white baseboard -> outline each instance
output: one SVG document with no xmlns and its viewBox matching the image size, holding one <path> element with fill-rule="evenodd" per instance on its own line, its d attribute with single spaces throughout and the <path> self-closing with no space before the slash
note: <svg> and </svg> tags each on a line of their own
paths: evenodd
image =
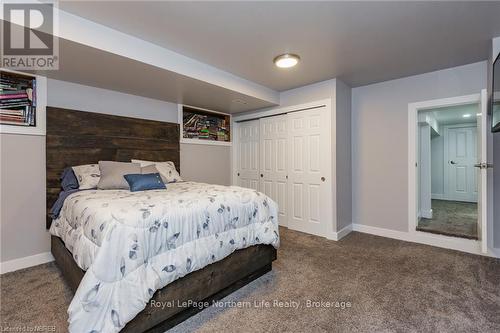
<svg viewBox="0 0 500 333">
<path fill-rule="evenodd" d="M 394 230 L 370 226 L 358 224 L 352 224 L 352 230 L 354 231 L 390 238 L 410 242 L 418 243 L 437 247 L 455 250 L 468 253 L 499 258 L 500 258 L 500 249 L 490 249 L 487 254 L 481 252 L 481 242 L 463 238 L 453 237 L 429 233 L 417 231 L 413 233 Z"/>
<path fill-rule="evenodd" d="M 336 232 L 332 232 L 325 238 L 332 240 L 337 241 L 348 235 L 353 230 L 352 228 L 352 224 L 349 224 L 349 225 L 341 229 L 340 231 Z"/>
<path fill-rule="evenodd" d="M 435 193 L 437 194 L 431 194 L 431 199 L 439 200 L 443 200 L 445 199 L 444 194 L 439 194 Z"/>
<path fill-rule="evenodd" d="M 421 213 L 420 217 L 428 219 L 432 219 L 433 217 L 433 210 L 431 209 L 427 210 L 425 210 L 421 211 Z"/>
<path fill-rule="evenodd" d="M 47 252 L 34 255 L 16 259 L 3 262 L 0 263 L 0 274 L 2 274 L 38 265 L 53 261 L 55 259 L 50 252 Z"/>
</svg>

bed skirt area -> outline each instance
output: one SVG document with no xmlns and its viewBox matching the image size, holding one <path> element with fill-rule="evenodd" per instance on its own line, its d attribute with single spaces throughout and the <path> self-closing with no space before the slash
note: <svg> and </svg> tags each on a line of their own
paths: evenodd
<svg viewBox="0 0 500 333">
<path fill-rule="evenodd" d="M 174 281 L 156 292 L 146 306 L 146 308 L 127 324 L 121 332 L 134 332 L 162 333 L 201 311 L 203 307 L 188 307 L 178 306 L 186 302 L 210 302 L 219 300 L 268 272 L 272 270 L 272 261 L 276 260 L 277 250 L 271 245 L 256 245 L 236 251 L 227 257 Z M 75 292 L 85 272 L 77 266 L 71 255 L 60 238 L 55 236 L 51 236 L 51 251 L 58 266 L 73 292 Z M 170 306 L 155 306 L 151 304 L 169 304 Z"/>
</svg>

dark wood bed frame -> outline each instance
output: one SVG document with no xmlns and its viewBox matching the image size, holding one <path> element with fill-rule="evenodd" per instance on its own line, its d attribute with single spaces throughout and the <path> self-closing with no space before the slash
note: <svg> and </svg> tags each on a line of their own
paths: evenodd
<svg viewBox="0 0 500 333">
<path fill-rule="evenodd" d="M 60 191 L 60 175 L 65 167 L 86 164 L 93 164 L 101 160 L 123 161 L 128 162 L 133 158 L 148 160 L 172 160 L 180 171 L 179 124 L 63 109 L 47 107 L 46 160 L 47 182 L 47 228 L 51 227 L 51 219 L 48 214 Z M 276 251 L 271 245 L 257 245 L 235 252 L 224 259 L 175 281 L 156 292 L 144 310 L 125 326 L 122 332 L 163 332 L 202 310 L 200 307 L 182 307 L 182 302 L 211 302 L 222 298 L 268 272 L 272 270 L 272 261 L 276 260 Z M 78 267 L 60 238 L 51 236 L 51 251 L 59 268 L 72 290 L 76 290 L 85 272 Z M 164 302 L 173 306 L 160 307 L 153 306 L 153 302 Z"/>
</svg>

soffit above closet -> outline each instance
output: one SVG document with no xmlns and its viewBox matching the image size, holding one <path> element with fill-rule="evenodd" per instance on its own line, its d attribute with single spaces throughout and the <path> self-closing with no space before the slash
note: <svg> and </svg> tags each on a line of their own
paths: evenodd
<svg viewBox="0 0 500 333">
<path fill-rule="evenodd" d="M 59 38 L 59 45 L 59 70 L 53 71 L 37 71 L 35 73 L 51 78 L 146 97 L 176 103 L 191 105 L 232 113 L 258 109 L 275 105 L 276 104 L 244 94 L 170 71 L 101 50 Z"/>
<path fill-rule="evenodd" d="M 500 2 L 431 2 L 258 2 L 188 2 L 102 1 L 98 2 L 64 1 L 59 4 L 63 10 L 143 39 L 275 90 L 281 91 L 337 77 L 353 87 L 486 60 L 492 37 L 500 36 Z M 299 65 L 291 70 L 280 70 L 274 67 L 272 60 L 275 56 L 286 52 L 298 53 L 302 59 Z"/>
</svg>

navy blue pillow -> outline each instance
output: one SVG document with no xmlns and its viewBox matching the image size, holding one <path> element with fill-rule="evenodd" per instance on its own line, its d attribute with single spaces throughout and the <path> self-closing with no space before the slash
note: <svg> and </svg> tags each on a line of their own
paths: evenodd
<svg viewBox="0 0 500 333">
<path fill-rule="evenodd" d="M 130 191 L 134 192 L 139 191 L 161 189 L 166 189 L 164 182 L 163 182 L 159 173 L 151 173 L 147 174 L 131 174 L 123 175 L 129 185 Z"/>
<path fill-rule="evenodd" d="M 79 188 L 79 184 L 77 178 L 74 173 L 73 169 L 70 167 L 66 167 L 63 171 L 60 178 L 61 180 L 61 184 L 63 191 L 68 191 L 73 189 L 77 189 Z"/>
</svg>

